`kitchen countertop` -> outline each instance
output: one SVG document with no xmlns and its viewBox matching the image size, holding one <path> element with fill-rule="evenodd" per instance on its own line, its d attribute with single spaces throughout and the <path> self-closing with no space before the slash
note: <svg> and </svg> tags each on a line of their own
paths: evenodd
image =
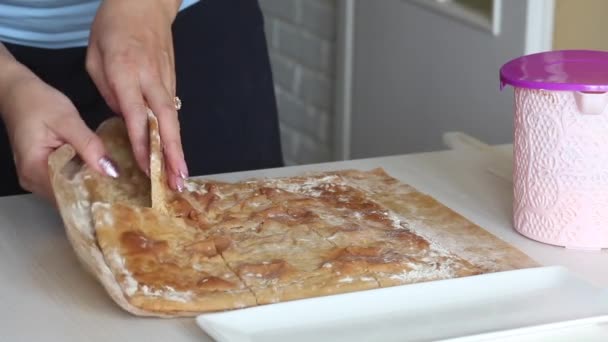
<svg viewBox="0 0 608 342">
<path fill-rule="evenodd" d="M 80 265 L 67 240 L 58 213 L 47 204 L 30 195 L 0 198 L 0 341 L 106 341 L 110 340 L 183 341 L 212 341 L 196 325 L 193 318 L 179 319 L 144 319 L 131 316 L 114 304 L 102 288 Z M 523 237 L 511 228 L 512 184 L 508 179 L 488 170 L 510 159 L 510 146 L 500 146 L 481 150 L 465 149 L 378 158 L 217 175 L 211 178 L 232 181 L 245 178 L 294 175 L 306 171 L 333 170 L 349 168 L 369 169 L 381 166 L 393 176 L 434 197 L 446 205 L 507 242 L 512 244 L 543 265 L 562 265 L 597 286 L 608 288 L 608 253 L 595 251 L 577 251 L 542 244 Z"/>
</svg>

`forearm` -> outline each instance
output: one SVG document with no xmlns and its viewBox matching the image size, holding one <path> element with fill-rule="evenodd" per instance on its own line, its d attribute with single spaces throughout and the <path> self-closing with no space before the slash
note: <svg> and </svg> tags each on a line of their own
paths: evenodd
<svg viewBox="0 0 608 342">
<path fill-rule="evenodd" d="M 37 78 L 34 73 L 30 71 L 27 67 L 17 61 L 1 42 L 0 45 L 0 116 L 6 123 L 8 112 L 6 106 L 8 100 L 12 97 L 18 94 L 14 94 L 14 90 L 20 88 L 16 86 L 21 82 L 28 80 L 36 79 Z"/>
<path fill-rule="evenodd" d="M 172 22 L 176 17 L 183 0 L 156 0 L 154 6 L 163 12 L 165 17 L 166 17 Z M 103 0 L 103 3 L 109 3 L 114 2 L 123 3 L 125 0 Z M 151 0 L 139 0 L 148 5 Z"/>
</svg>

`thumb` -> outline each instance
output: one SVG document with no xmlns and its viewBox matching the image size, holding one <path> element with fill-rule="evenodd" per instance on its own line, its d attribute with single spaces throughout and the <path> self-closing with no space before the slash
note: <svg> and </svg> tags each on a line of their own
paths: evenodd
<svg viewBox="0 0 608 342">
<path fill-rule="evenodd" d="M 107 156 L 105 148 L 101 140 L 86 124 L 79 115 L 74 115 L 61 121 L 59 127 L 55 127 L 54 131 L 66 142 L 73 146 L 78 154 L 88 166 L 97 171 L 113 178 L 118 178 L 118 170 L 115 163 Z"/>
</svg>

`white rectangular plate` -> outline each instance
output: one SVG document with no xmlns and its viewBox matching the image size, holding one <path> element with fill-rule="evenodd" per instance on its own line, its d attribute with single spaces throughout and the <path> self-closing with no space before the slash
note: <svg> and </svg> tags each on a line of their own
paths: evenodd
<svg viewBox="0 0 608 342">
<path fill-rule="evenodd" d="M 608 315 L 608 292 L 594 287 L 560 267 L 543 267 L 385 288 L 281 303 L 219 313 L 204 314 L 197 317 L 197 324 L 218 342 L 329 341 L 384 341 L 432 341 L 542 325 Z"/>
<path fill-rule="evenodd" d="M 570 342 L 574 341 L 597 342 L 604 342 L 608 341 L 608 315 L 582 319 L 534 326 L 497 332 L 445 340 L 442 342 L 545 342 Z"/>
</svg>

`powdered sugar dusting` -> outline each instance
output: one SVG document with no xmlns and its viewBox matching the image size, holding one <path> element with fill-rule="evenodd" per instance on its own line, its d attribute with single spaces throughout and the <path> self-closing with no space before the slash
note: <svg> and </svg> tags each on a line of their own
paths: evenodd
<svg viewBox="0 0 608 342">
<path fill-rule="evenodd" d="M 422 264 L 416 268 L 403 274 L 394 275 L 396 277 L 409 277 L 413 280 L 418 279 L 451 277 L 455 273 L 453 260 L 457 260 L 464 248 L 444 244 L 444 238 L 432 233 L 437 231 L 427 225 L 421 217 L 405 217 L 391 210 L 378 210 L 373 212 L 385 217 L 390 223 L 391 228 L 396 231 L 407 230 L 429 242 L 429 250 L 426 255 L 421 257 L 421 261 L 428 264 L 425 269 Z M 314 197 L 318 197 L 323 193 L 319 189 L 325 184 L 330 184 L 336 186 L 348 186 L 364 193 L 367 200 L 377 204 L 384 209 L 386 206 L 373 200 L 375 194 L 379 191 L 386 193 L 394 193 L 400 196 L 416 191 L 413 187 L 400 183 L 389 186 L 379 189 L 377 180 L 345 178 L 334 174 L 322 176 L 321 177 L 313 175 L 305 177 L 298 181 L 289 178 L 264 180 L 265 184 L 293 193 Z M 327 211 L 322 208 L 315 208 L 311 210 L 330 226 L 342 226 L 349 222 L 356 223 L 365 220 L 366 213 L 358 211 L 349 211 L 347 216 L 337 215 L 331 211 Z M 491 267 L 493 263 L 484 256 L 475 255 L 474 261 L 467 257 L 469 262 L 478 265 Z M 338 202 L 348 202 L 349 196 L 339 195 Z M 445 260 L 438 269 L 433 263 L 433 260 Z M 330 241 L 337 238 L 333 235 L 326 238 Z M 327 262 L 323 267 L 332 267 Z"/>
<path fill-rule="evenodd" d="M 339 283 L 354 283 L 355 281 L 370 282 L 376 282 L 376 280 L 374 277 L 368 276 L 360 276 L 354 277 L 350 276 L 346 276 L 344 277 L 339 279 L 338 282 Z"/>
<path fill-rule="evenodd" d="M 122 288 L 128 296 L 132 296 L 138 289 L 138 283 L 133 277 L 130 271 L 128 271 L 126 267 L 124 258 L 119 253 L 117 249 L 113 249 L 109 254 L 109 260 L 118 270 L 120 275 L 122 275 L 124 280 L 121 284 Z"/>
<path fill-rule="evenodd" d="M 441 230 L 430 226 L 424 223 L 420 220 L 407 220 L 408 223 L 417 234 L 431 243 L 434 249 L 444 254 L 457 255 L 462 258 L 473 264 L 483 268 L 488 271 L 500 271 L 502 266 L 497 261 L 501 260 L 496 253 L 500 251 L 490 246 L 487 247 L 492 250 L 492 254 L 480 253 L 477 249 L 489 244 L 494 244 L 493 242 L 489 242 L 487 236 L 471 236 L 461 237 L 450 234 L 446 234 Z M 444 230 L 449 232 L 449 225 L 454 223 L 446 221 Z M 440 239 L 441 243 L 437 242 Z"/>
<path fill-rule="evenodd" d="M 351 283 L 355 280 L 352 277 L 349 276 L 342 278 L 337 282 L 341 283 Z"/>
<path fill-rule="evenodd" d="M 451 259 L 447 259 L 438 264 L 422 264 L 412 265 L 413 269 L 401 273 L 388 275 L 389 279 L 405 284 L 428 280 L 445 279 L 452 278 L 456 276 L 454 263 Z"/>
<path fill-rule="evenodd" d="M 125 293 L 130 296 L 134 294 L 137 291 L 138 287 L 138 282 L 132 277 L 130 273 L 125 277 L 123 286 L 125 289 Z"/>
<path fill-rule="evenodd" d="M 183 292 L 185 291 L 176 291 L 172 286 L 165 286 L 161 289 L 153 289 L 146 285 L 140 285 L 134 277 L 131 272 L 126 269 L 124 257 L 123 258 L 115 248 L 109 254 L 110 261 L 122 276 L 123 280 L 120 284 L 126 295 L 133 296 L 139 289 L 144 295 L 149 296 L 160 297 L 169 300 L 183 302 L 187 302 L 192 299 L 193 295 L 191 291 Z"/>
<path fill-rule="evenodd" d="M 342 225 L 346 223 L 345 219 L 332 213 L 324 212 L 326 211 L 318 210 L 314 209 L 313 212 L 320 217 L 323 221 L 329 225 L 334 226 L 338 226 Z"/>
<path fill-rule="evenodd" d="M 71 183 L 74 186 L 78 199 L 66 207 L 68 212 L 66 216 L 73 221 L 73 225 L 85 235 L 88 240 L 95 240 L 94 228 L 91 215 L 91 204 L 88 199 L 89 195 L 88 191 L 84 184 L 83 177 L 83 173 L 77 173 Z"/>
<path fill-rule="evenodd" d="M 203 189 L 195 182 L 190 180 L 186 180 L 185 182 L 184 180 L 184 185 L 187 191 L 192 192 L 200 192 L 205 189 Z"/>
<path fill-rule="evenodd" d="M 406 229 L 405 228 L 402 221 L 396 214 L 391 211 L 386 211 L 385 214 L 386 217 L 392 222 L 392 226 L 393 228 L 398 230 L 402 229 Z"/>
<path fill-rule="evenodd" d="M 439 257 L 452 257 L 457 256 L 487 271 L 498 271 L 505 268 L 499 264 L 500 258 L 496 256 L 500 250 L 495 248 L 496 242 L 488 238 L 484 231 L 482 234 L 470 234 L 464 235 L 455 233 L 463 226 L 471 225 L 471 223 L 457 216 L 449 216 L 444 219 L 440 219 L 436 216 L 432 217 L 427 217 L 422 213 L 410 210 L 413 213 L 407 217 L 391 211 L 391 221 L 398 222 L 402 229 L 407 229 L 423 238 L 429 243 L 431 251 L 435 251 Z M 399 196 L 413 192 L 412 187 L 400 183 L 396 186 L 390 189 L 383 189 L 383 191 L 391 191 Z M 485 246 L 492 253 L 479 253 Z M 408 210 L 417 206 L 409 202 Z M 361 189 L 364 191 L 371 193 L 371 189 Z"/>
<path fill-rule="evenodd" d="M 90 205 L 88 201 L 84 200 L 80 201 L 77 201 L 71 204 L 67 208 L 69 217 L 73 222 L 75 227 L 81 231 L 85 235 L 87 239 L 91 240 L 95 239 L 91 216 L 90 213 Z"/>
<path fill-rule="evenodd" d="M 110 210 L 110 204 L 106 203 L 98 202 L 94 202 L 92 208 L 93 212 L 95 212 L 99 209 L 96 208 L 104 208 L 103 214 L 99 217 L 99 218 L 104 226 L 109 227 L 113 226 L 115 221 L 113 216 Z"/>
<path fill-rule="evenodd" d="M 362 191 L 371 197 L 379 193 L 392 194 L 390 200 L 400 207 L 407 208 L 408 217 L 391 211 L 394 216 L 390 218 L 395 222 L 399 221 L 402 229 L 407 229 L 427 240 L 430 244 L 430 248 L 435 250 L 442 255 L 457 256 L 489 272 L 510 269 L 500 261 L 513 255 L 515 251 L 507 245 L 482 231 L 476 233 L 480 228 L 474 226 L 467 220 L 457 215 L 449 215 L 444 218 L 440 217 L 450 211 L 449 207 L 432 213 L 432 217 L 427 216 L 418 204 L 408 199 L 408 195 L 418 191 L 411 186 L 400 182 L 385 184 L 379 184 L 372 180 L 347 178 L 347 184 L 351 185 Z M 434 199 L 427 199 L 431 203 L 435 204 Z"/>
<path fill-rule="evenodd" d="M 289 182 L 289 179 L 269 179 L 264 181 L 266 184 L 288 192 L 307 195 L 307 196 L 318 197 L 322 194 L 322 191 L 315 189 L 316 188 L 323 184 L 341 184 L 343 183 L 340 176 L 334 175 L 327 175 L 322 177 L 306 177 L 306 181 L 297 183 L 293 182 Z"/>
<path fill-rule="evenodd" d="M 169 286 L 163 286 L 163 289 L 153 289 L 146 285 L 142 285 L 141 288 L 142 293 L 147 296 L 159 297 L 168 300 L 182 302 L 187 302 L 191 300 L 194 294 L 190 291 L 177 291 L 173 288 Z"/>
</svg>

